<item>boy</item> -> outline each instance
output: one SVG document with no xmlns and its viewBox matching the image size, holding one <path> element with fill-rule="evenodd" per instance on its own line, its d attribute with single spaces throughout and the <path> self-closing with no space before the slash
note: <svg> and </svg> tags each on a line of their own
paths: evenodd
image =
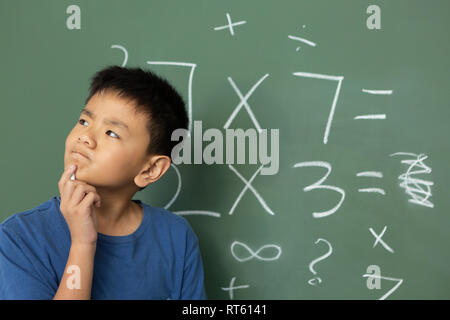
<svg viewBox="0 0 450 320">
<path fill-rule="evenodd" d="M 187 128 L 188 119 L 182 98 L 169 83 L 153 74 L 142 70 L 113 66 L 100 71 L 93 77 L 88 98 L 77 123 L 69 134 L 65 142 L 64 171 L 58 183 L 60 197 L 55 197 L 33 209 L 13 215 L 0 224 L 0 299 L 205 299 L 202 262 L 197 238 L 185 219 L 163 209 L 155 208 L 138 200 L 131 200 L 135 193 L 161 178 L 171 165 L 171 149 L 177 142 L 171 141 L 172 131 L 178 128 Z"/>
</svg>

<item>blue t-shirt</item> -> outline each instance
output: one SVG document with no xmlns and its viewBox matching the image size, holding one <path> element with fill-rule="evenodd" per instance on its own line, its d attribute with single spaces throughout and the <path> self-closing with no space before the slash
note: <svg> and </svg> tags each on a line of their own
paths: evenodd
<svg viewBox="0 0 450 320">
<path fill-rule="evenodd" d="M 132 200 L 144 207 L 142 223 L 134 233 L 124 236 L 111 236 L 99 233 L 94 261 L 94 269 L 91 293 L 91 299 L 206 299 L 204 288 L 203 266 L 197 238 L 186 219 L 163 209 L 153 207 L 138 200 Z M 0 226 L 0 299 L 52 299 L 57 291 L 66 266 L 71 244 L 70 232 L 64 217 L 59 209 L 60 197 L 54 197 L 33 209 L 15 214 L 4 221 Z"/>
</svg>

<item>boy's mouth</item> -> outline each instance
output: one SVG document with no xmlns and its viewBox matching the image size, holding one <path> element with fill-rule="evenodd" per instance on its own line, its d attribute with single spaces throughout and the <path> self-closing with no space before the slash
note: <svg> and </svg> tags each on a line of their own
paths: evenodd
<svg viewBox="0 0 450 320">
<path fill-rule="evenodd" d="M 85 158 L 89 160 L 89 158 L 86 154 L 86 153 L 76 150 L 74 150 L 73 149 L 72 154 L 78 156 L 76 157 L 80 157 Z"/>
</svg>

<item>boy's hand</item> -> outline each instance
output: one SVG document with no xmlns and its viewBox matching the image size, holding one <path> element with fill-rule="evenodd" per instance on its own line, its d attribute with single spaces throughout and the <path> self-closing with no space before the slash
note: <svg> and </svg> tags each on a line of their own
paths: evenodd
<svg viewBox="0 0 450 320">
<path fill-rule="evenodd" d="M 97 240 L 97 219 L 94 213 L 93 205 L 100 207 L 101 200 L 99 195 L 94 187 L 84 182 L 75 180 L 70 180 L 71 175 L 76 171 L 76 166 L 72 169 L 70 165 L 63 173 L 58 183 L 59 190 L 61 197 L 60 209 L 68 225 L 71 235 L 72 245 L 95 245 Z"/>
</svg>

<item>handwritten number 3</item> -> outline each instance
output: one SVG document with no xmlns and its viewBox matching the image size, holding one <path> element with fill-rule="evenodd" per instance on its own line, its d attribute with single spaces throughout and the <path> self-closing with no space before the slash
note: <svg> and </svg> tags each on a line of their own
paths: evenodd
<svg viewBox="0 0 450 320">
<path fill-rule="evenodd" d="M 335 186 L 323 185 L 322 184 L 327 178 L 330 173 L 332 169 L 330 164 L 328 162 L 318 161 L 311 161 L 309 162 L 303 162 L 297 163 L 293 166 L 294 168 L 305 167 L 322 167 L 327 169 L 327 173 L 323 177 L 323 178 L 319 180 L 315 183 L 308 186 L 303 189 L 306 192 L 317 189 L 322 189 L 331 190 L 337 192 L 341 194 L 341 198 L 338 204 L 330 210 L 321 212 L 313 212 L 313 218 L 322 218 L 328 216 L 332 214 L 338 210 L 342 204 L 345 198 L 345 191 L 341 188 Z"/>
</svg>

